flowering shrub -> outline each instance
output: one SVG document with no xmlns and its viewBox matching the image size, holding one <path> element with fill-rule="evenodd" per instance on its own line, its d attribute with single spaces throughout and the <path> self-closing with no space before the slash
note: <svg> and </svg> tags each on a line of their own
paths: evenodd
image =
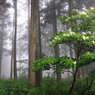
<svg viewBox="0 0 95 95">
<path fill-rule="evenodd" d="M 74 58 L 70 58 L 66 56 L 58 57 L 44 57 L 46 58 L 36 60 L 33 64 L 34 64 L 34 67 L 31 69 L 34 71 L 36 71 L 44 67 L 48 66 L 50 68 L 51 65 L 57 65 L 57 69 L 53 69 L 58 73 L 59 73 L 65 69 L 70 69 L 75 67 L 75 72 L 73 74 L 73 80 L 72 85 L 69 91 L 66 95 L 70 95 L 72 92 L 76 79 L 76 74 L 79 68 L 86 65 L 90 64 L 90 63 L 95 61 L 95 8 L 92 8 L 91 6 L 91 8 L 87 10 L 79 11 L 75 9 L 72 10 L 72 15 L 71 17 L 67 16 L 69 15 L 63 14 L 58 18 L 62 23 L 63 24 L 68 23 L 68 30 L 64 30 L 57 33 L 51 38 L 49 39 L 50 43 L 50 46 L 55 47 L 56 45 L 65 43 L 69 46 L 75 51 L 76 57 Z M 81 95 L 92 86 L 93 82 L 95 78 L 95 71 L 92 71 L 88 76 L 88 78 L 92 79 L 90 81 L 91 83 L 78 95 Z"/>
</svg>

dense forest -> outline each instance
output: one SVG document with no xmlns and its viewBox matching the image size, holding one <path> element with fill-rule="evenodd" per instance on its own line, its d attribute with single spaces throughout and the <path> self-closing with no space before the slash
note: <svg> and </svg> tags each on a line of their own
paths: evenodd
<svg viewBox="0 0 95 95">
<path fill-rule="evenodd" d="M 95 95 L 95 67 L 94 63 L 95 59 L 95 37 L 94 39 L 95 33 L 95 0 L 0 0 L 0 37 L 0 95 L 56 95 Z"/>
</svg>

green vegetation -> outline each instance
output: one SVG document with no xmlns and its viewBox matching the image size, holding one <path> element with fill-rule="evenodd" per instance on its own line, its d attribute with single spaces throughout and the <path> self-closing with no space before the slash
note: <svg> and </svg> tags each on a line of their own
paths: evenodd
<svg viewBox="0 0 95 95">
<path fill-rule="evenodd" d="M 87 78 L 85 79 L 87 83 L 87 86 L 85 83 L 85 86 L 83 83 L 85 82 L 81 81 L 79 82 L 83 82 L 79 84 L 82 84 L 83 84 L 80 89 L 80 85 L 76 85 L 78 84 L 76 80 L 77 76 L 77 73 L 80 67 L 85 66 L 91 64 L 93 62 L 95 62 L 95 8 L 91 8 L 87 10 L 79 11 L 74 9 L 72 10 L 72 14 L 73 15 L 69 16 L 65 14 L 62 14 L 58 19 L 64 24 L 68 25 L 67 28 L 67 30 L 64 30 L 57 33 L 51 38 L 49 39 L 50 43 L 50 46 L 54 47 L 59 44 L 63 44 L 64 43 L 71 47 L 74 51 L 75 53 L 75 57 L 73 58 L 67 57 L 69 56 L 55 57 L 47 57 L 40 59 L 37 60 L 33 62 L 34 66 L 32 69 L 33 71 L 37 71 L 43 68 L 47 69 L 51 69 L 51 65 L 53 68 L 54 72 L 59 73 L 63 71 L 63 70 L 75 68 L 75 72 L 71 72 L 72 74 L 72 82 L 70 86 L 68 88 L 63 85 L 61 88 L 62 89 L 64 88 L 69 90 L 66 91 L 68 92 L 64 91 L 64 95 L 95 95 L 95 94 L 93 91 L 92 94 L 88 94 L 93 90 L 91 88 L 93 85 L 95 78 L 95 71 L 92 71 L 92 72 L 88 74 Z M 57 86 L 51 86 L 47 88 L 49 89 L 50 87 L 52 90 L 47 92 L 51 92 L 48 94 L 41 94 L 44 95 L 61 95 L 59 94 L 51 94 L 57 91 Z M 34 90 L 35 91 L 36 87 Z"/>
<path fill-rule="evenodd" d="M 68 79 L 62 79 L 62 80 L 58 82 L 53 78 L 48 76 L 49 77 L 44 78 L 41 83 L 40 86 L 41 87 L 32 88 L 34 89 L 29 90 L 29 81 L 23 78 L 19 79 L 4 79 L 0 80 L 0 95 L 67 95 L 67 94 L 69 90 L 72 85 L 72 78 Z M 80 79 L 77 79 L 72 92 L 70 95 L 95 95 L 95 81 L 93 81 L 93 83 L 90 89 L 84 92 L 86 93 L 83 94 L 78 94 L 83 91 L 85 91 L 83 90 L 87 87 L 89 87 L 90 83 L 90 78 L 89 80 L 84 78 Z"/>
<path fill-rule="evenodd" d="M 57 82 L 53 78 L 47 77 L 46 78 L 45 77 L 41 83 L 41 86 L 33 89 L 29 92 L 32 93 L 28 95 L 67 95 L 68 92 L 72 84 L 72 79 L 67 80 L 69 79 L 62 79 L 61 81 Z M 95 80 L 93 84 L 93 86 L 88 90 L 84 92 L 86 93 L 80 94 L 81 91 L 85 91 L 84 90 L 88 85 L 87 84 L 87 80 L 86 82 L 85 78 L 81 78 L 83 79 L 77 79 L 77 80 L 73 89 L 72 93 L 69 95 L 95 95 Z"/>
<path fill-rule="evenodd" d="M 19 78 L 21 79 L 1 79 L 0 82 L 0 95 L 27 95 L 29 87 L 29 81 L 23 78 Z"/>
<path fill-rule="evenodd" d="M 0 95 L 95 95 L 95 71 L 90 72 L 87 77 L 79 79 L 78 80 L 76 75 L 80 67 L 85 66 L 90 64 L 93 62 L 95 62 L 95 8 L 90 8 L 90 9 L 82 11 L 79 11 L 74 9 L 72 12 L 72 16 L 70 18 L 69 16 L 64 14 L 62 15 L 58 18 L 63 24 L 68 23 L 68 30 L 61 31 L 57 33 L 51 38 L 49 39 L 50 43 L 50 46 L 54 47 L 58 44 L 62 44 L 65 43 L 72 48 L 75 52 L 75 56 L 74 58 L 70 58 L 66 56 L 58 57 L 47 57 L 34 61 L 34 66 L 32 69 L 33 71 L 37 71 L 43 68 L 46 69 L 50 69 L 52 65 L 54 72 L 59 73 L 68 69 L 68 70 L 74 68 L 75 70 L 75 72 L 71 72 L 72 74 L 72 78 L 68 79 L 62 79 L 62 80 L 58 82 L 53 78 L 48 77 L 44 78 L 42 82 L 40 83 L 40 87 L 36 87 L 30 90 L 29 89 L 29 81 L 25 79 L 22 78 L 18 79 L 4 79 L 0 80 Z"/>
</svg>

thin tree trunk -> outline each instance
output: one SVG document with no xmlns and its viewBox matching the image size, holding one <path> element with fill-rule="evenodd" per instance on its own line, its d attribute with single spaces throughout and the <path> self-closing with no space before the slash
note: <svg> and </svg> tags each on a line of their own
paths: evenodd
<svg viewBox="0 0 95 95">
<path fill-rule="evenodd" d="M 53 6 L 53 33 L 57 33 L 57 26 L 56 15 L 55 4 L 55 0 L 53 0 L 52 4 Z M 55 48 L 55 57 L 59 57 L 59 47 L 58 44 Z M 57 81 L 60 81 L 61 79 L 61 73 L 57 73 Z M 56 67 L 57 69 L 57 64 Z"/>
<path fill-rule="evenodd" d="M 12 78 L 12 71 L 13 61 L 13 57 L 11 52 L 11 65 L 10 74 L 10 78 Z M 13 49 L 13 47 L 11 48 Z M 13 52 L 13 50 L 11 51 Z"/>
<path fill-rule="evenodd" d="M 3 42 L 3 38 L 4 26 L 4 18 L 2 18 L 1 31 L 1 37 L 0 41 L 1 39 L 0 44 L 0 80 L 1 78 L 1 71 L 2 59 L 2 52 Z"/>
<path fill-rule="evenodd" d="M 12 45 L 11 58 L 11 67 L 10 74 L 10 78 L 14 77 L 13 76 L 13 71 L 14 67 L 13 69 L 14 65 L 13 67 L 14 63 L 14 33 L 12 33 Z M 14 28 L 14 23 L 13 25 Z M 14 20 L 12 21 L 14 22 Z"/>
<path fill-rule="evenodd" d="M 11 56 L 11 63 L 10 67 L 11 65 L 10 70 L 10 78 L 12 78 L 12 54 Z"/>
<path fill-rule="evenodd" d="M 28 0 L 28 79 L 30 79 L 30 68 L 31 70 L 29 63 L 30 65 L 30 22 L 31 24 L 30 20 L 31 16 L 30 18 L 30 0 Z"/>
<path fill-rule="evenodd" d="M 16 45 L 17 33 L 17 0 L 14 0 L 14 33 L 15 31 L 14 36 L 14 77 L 17 78 L 17 72 L 16 59 Z"/>
<path fill-rule="evenodd" d="M 41 38 L 40 31 L 39 16 L 39 0 L 32 0 L 31 3 L 31 21 L 32 19 L 31 24 L 30 39 L 30 89 L 36 87 L 40 86 L 40 84 L 42 76 L 42 71 L 40 70 L 36 72 L 31 72 L 31 67 L 32 69 L 33 65 L 32 63 L 37 59 L 41 58 Z"/>
<path fill-rule="evenodd" d="M 70 0 L 68 1 L 69 5 L 69 10 L 68 15 L 71 16 L 71 12 L 73 8 L 72 9 L 73 5 L 73 0 Z M 71 46 L 73 45 L 70 45 L 69 47 L 70 53 L 70 57 L 73 58 L 73 54 Z M 74 68 L 72 70 L 74 73 Z M 72 23 L 72 22 L 71 21 L 71 23 Z M 73 29 L 72 28 L 72 30 L 73 30 Z"/>
</svg>

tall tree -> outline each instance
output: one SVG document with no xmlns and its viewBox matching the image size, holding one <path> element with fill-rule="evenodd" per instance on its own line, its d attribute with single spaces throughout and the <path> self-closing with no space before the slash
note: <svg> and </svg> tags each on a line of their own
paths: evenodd
<svg viewBox="0 0 95 95">
<path fill-rule="evenodd" d="M 29 30 L 28 35 L 28 68 L 29 66 L 30 60 L 30 22 L 31 24 L 30 19 L 30 0 L 28 0 L 28 32 Z M 28 69 L 28 77 L 30 80 L 30 69 L 29 67 Z"/>
<path fill-rule="evenodd" d="M 1 70 L 2 58 L 3 44 L 4 39 L 3 38 L 5 25 L 5 17 L 8 15 L 5 14 L 7 10 L 8 7 L 9 9 L 10 5 L 10 4 L 5 1 L 7 0 L 0 0 L 0 23 L 1 21 L 0 26 L 0 79 L 1 77 Z"/>
<path fill-rule="evenodd" d="M 53 33 L 57 33 L 57 26 L 56 13 L 55 4 L 55 0 L 52 1 L 53 11 Z M 55 57 L 59 57 L 59 47 L 58 44 L 55 48 Z M 61 79 L 61 73 L 57 73 L 57 81 L 60 81 Z M 57 64 L 56 67 L 57 69 Z"/>
<path fill-rule="evenodd" d="M 69 9 L 68 10 L 68 14 L 71 18 L 72 13 L 71 15 L 71 12 L 73 8 L 73 0 L 68 0 Z M 70 53 L 70 57 L 73 58 L 73 52 L 71 47 L 73 47 L 70 43 L 69 47 Z M 74 73 L 74 68 L 72 68 L 72 69 Z M 71 22 L 70 22 L 70 23 L 74 24 Z M 72 30 L 73 30 L 73 29 L 72 28 Z M 68 76 L 69 76 L 69 75 L 68 74 Z"/>
<path fill-rule="evenodd" d="M 4 16 L 2 19 L 1 29 L 0 33 L 1 31 L 0 36 L 1 34 L 0 41 L 0 80 L 1 78 L 1 70 L 2 58 L 2 50 L 3 42 L 3 38 L 4 26 L 4 22 L 5 24 L 4 20 Z"/>
<path fill-rule="evenodd" d="M 37 59 L 41 58 L 41 39 L 40 36 L 41 38 L 40 33 L 39 16 L 39 0 L 32 0 L 31 3 L 31 24 L 30 39 L 30 68 L 34 67 L 33 66 L 33 64 L 32 63 Z M 33 88 L 40 85 L 41 77 L 42 77 L 41 72 L 42 74 L 41 70 L 40 70 L 36 72 L 31 72 L 31 68 L 30 71 L 30 88 Z"/>
<path fill-rule="evenodd" d="M 16 59 L 16 45 L 17 33 L 17 0 L 13 0 L 14 8 L 14 77 L 17 78 L 17 72 Z"/>
<path fill-rule="evenodd" d="M 11 57 L 11 65 L 10 74 L 10 78 L 14 77 L 13 76 L 14 66 L 14 33 L 12 31 L 12 44 Z M 14 28 L 14 25 L 13 26 Z"/>
</svg>

